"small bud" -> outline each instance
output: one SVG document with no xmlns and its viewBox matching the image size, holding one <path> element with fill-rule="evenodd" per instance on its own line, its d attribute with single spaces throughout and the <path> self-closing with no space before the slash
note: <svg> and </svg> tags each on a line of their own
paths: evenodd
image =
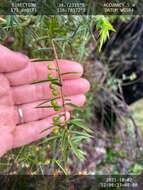
<svg viewBox="0 0 143 190">
<path fill-rule="evenodd" d="M 52 80 L 53 78 L 52 74 L 48 74 L 48 80 Z"/>
<path fill-rule="evenodd" d="M 53 128 L 53 133 L 56 134 L 59 132 L 59 128 L 55 128 L 54 130 Z"/>
<path fill-rule="evenodd" d="M 56 124 L 60 123 L 60 117 L 58 116 L 54 116 L 56 117 L 52 117 L 54 118 L 52 119 L 54 124 Z"/>
<path fill-rule="evenodd" d="M 52 95 L 54 96 L 58 96 L 58 92 L 55 88 L 53 91 L 52 89 Z"/>
<path fill-rule="evenodd" d="M 51 100 L 51 105 L 54 107 L 56 107 L 58 104 L 56 99 L 52 99 L 54 100 Z"/>
<path fill-rule="evenodd" d="M 59 111 L 63 108 L 60 106 L 55 106 L 53 109 L 56 111 Z"/>
<path fill-rule="evenodd" d="M 49 71 L 50 70 L 52 69 L 52 65 L 49 64 L 48 67 Z"/>
<path fill-rule="evenodd" d="M 57 86 L 53 84 L 51 84 L 49 85 L 50 89 L 56 90 L 57 88 Z"/>
</svg>

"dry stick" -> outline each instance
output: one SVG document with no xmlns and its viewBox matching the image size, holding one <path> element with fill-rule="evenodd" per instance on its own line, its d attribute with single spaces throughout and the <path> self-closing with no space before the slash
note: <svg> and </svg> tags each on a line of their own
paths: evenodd
<svg viewBox="0 0 143 190">
<path fill-rule="evenodd" d="M 66 124 L 67 117 L 66 116 L 66 112 L 65 99 L 63 93 L 63 80 L 61 76 L 61 73 L 58 61 L 58 58 L 55 46 L 53 39 L 52 41 L 52 45 L 55 57 L 55 59 L 57 70 L 58 75 L 60 82 L 60 83 L 62 86 L 60 88 L 62 103 L 64 111 L 64 120 Z"/>
</svg>

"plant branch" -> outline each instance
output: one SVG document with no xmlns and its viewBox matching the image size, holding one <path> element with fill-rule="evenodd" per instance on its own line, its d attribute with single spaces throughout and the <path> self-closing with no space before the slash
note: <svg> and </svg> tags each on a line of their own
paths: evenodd
<svg viewBox="0 0 143 190">
<path fill-rule="evenodd" d="M 55 46 L 54 41 L 53 39 L 52 41 L 52 45 L 55 57 L 55 61 L 57 69 L 58 76 L 60 81 L 61 86 L 60 89 L 61 94 L 62 104 L 64 112 L 64 117 L 65 123 L 67 119 L 66 116 L 66 108 L 65 99 L 63 93 L 63 80 L 61 76 L 62 76 L 59 65 L 58 60 L 58 58 Z"/>
</svg>

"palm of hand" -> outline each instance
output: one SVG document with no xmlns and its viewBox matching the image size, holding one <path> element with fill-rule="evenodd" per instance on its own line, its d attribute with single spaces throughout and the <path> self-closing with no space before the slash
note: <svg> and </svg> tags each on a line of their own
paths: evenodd
<svg viewBox="0 0 143 190">
<path fill-rule="evenodd" d="M 20 54 L 13 52 L 2 46 L 0 46 L 0 50 L 2 54 L 0 56 L 0 117 L 0 157 L 9 150 L 30 143 L 48 135 L 52 130 L 51 128 L 45 131 L 44 130 L 51 126 L 53 116 L 60 114 L 52 109 L 46 109 L 42 108 L 34 109 L 42 101 L 46 99 L 51 98 L 49 83 L 31 84 L 34 80 L 46 80 L 48 75 L 47 64 L 54 64 L 54 62 L 42 62 L 32 63 L 26 58 Z M 80 78 L 82 74 L 83 70 L 80 64 L 70 61 L 64 60 L 60 60 L 59 63 L 62 73 L 66 73 L 70 72 L 73 73 L 77 72 L 79 74 L 72 74 L 68 77 L 67 75 L 63 76 L 63 92 L 66 97 L 72 101 L 70 102 L 78 106 L 82 106 L 85 102 L 85 98 L 84 93 L 89 90 L 89 84 L 87 80 Z M 18 107 L 22 110 L 24 118 L 22 122 L 18 111 Z M 71 109 L 67 109 L 67 119 L 69 119 L 70 115 L 68 111 L 71 111 Z M 59 98 L 59 104 L 61 104 L 61 100 Z M 62 113 L 63 109 L 59 112 Z M 52 74 L 55 75 L 55 73 Z"/>
<path fill-rule="evenodd" d="M 1 135 L 0 142 L 0 156 L 1 156 L 7 151 L 11 149 L 12 149 L 13 145 L 14 137 L 14 133 L 16 125 L 16 118 L 14 104 L 12 96 L 10 89 L 10 86 L 8 81 L 6 77 L 2 74 L 0 74 L 0 137 Z"/>
</svg>

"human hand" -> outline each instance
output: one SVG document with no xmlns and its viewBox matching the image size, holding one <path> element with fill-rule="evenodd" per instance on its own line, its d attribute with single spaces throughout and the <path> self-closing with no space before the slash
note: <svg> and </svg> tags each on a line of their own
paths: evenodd
<svg viewBox="0 0 143 190">
<path fill-rule="evenodd" d="M 28 62 L 29 61 L 27 57 L 22 54 L 15 52 L 10 51 L 10 50 L 5 47 L 1 45 L 0 46 L 0 156 L 1 156 L 6 152 L 12 148 L 13 144 L 13 135 L 16 125 L 16 123 L 14 115 L 14 105 L 10 87 L 9 82 L 6 77 L 5 74 L 6 73 L 16 71 L 25 67 Z"/>
<path fill-rule="evenodd" d="M 47 64 L 54 65 L 54 62 L 33 62 L 27 61 L 27 57 L 23 59 L 28 63 L 22 68 L 19 66 L 22 61 L 17 58 L 15 62 L 12 62 L 9 58 L 9 54 L 7 53 L 5 58 L 1 59 L 1 54 L 0 56 L 0 89 L 2 89 L 0 93 L 0 157 L 9 150 L 23 145 L 28 144 L 41 138 L 48 135 L 52 130 L 50 127 L 49 130 L 43 131 L 52 125 L 52 118 L 56 115 L 61 113 L 55 111 L 51 108 L 34 108 L 43 100 L 51 98 L 51 94 L 48 82 L 42 83 L 32 84 L 33 81 L 37 80 L 46 80 L 49 72 L 47 68 Z M 62 74 L 63 73 L 73 72 L 73 74 L 63 76 L 63 89 L 64 95 L 70 99 L 72 103 L 82 107 L 85 101 L 85 97 L 83 94 L 89 90 L 89 84 L 87 80 L 80 78 L 83 72 L 83 70 L 80 64 L 71 61 L 63 60 L 59 60 L 59 63 Z M 69 112 L 71 108 L 68 108 L 67 113 L 67 120 L 70 116 Z M 56 73 L 52 71 L 52 75 L 56 75 Z M 18 65 L 14 66 L 17 61 Z M 9 64 L 5 65 L 9 60 Z M 75 71 L 79 74 L 74 74 Z"/>
</svg>

